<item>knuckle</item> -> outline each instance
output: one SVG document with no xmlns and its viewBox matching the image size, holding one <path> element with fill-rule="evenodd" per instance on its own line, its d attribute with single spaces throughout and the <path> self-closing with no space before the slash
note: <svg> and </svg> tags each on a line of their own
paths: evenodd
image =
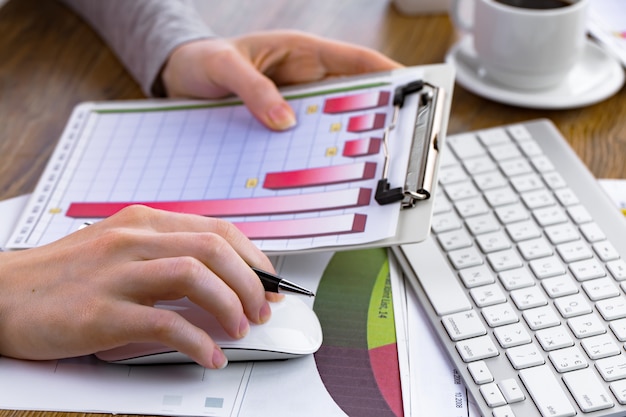
<svg viewBox="0 0 626 417">
<path fill-rule="evenodd" d="M 147 206 L 139 204 L 132 204 L 121 209 L 116 215 L 121 218 L 132 223 L 141 221 L 148 220 L 154 216 L 155 210 Z"/>
<path fill-rule="evenodd" d="M 180 256 L 182 257 L 169 258 L 166 263 L 167 273 L 172 279 L 176 280 L 181 284 L 188 288 L 201 277 L 205 276 L 207 268 L 198 260 L 190 256 Z"/>
<path fill-rule="evenodd" d="M 180 333 L 182 329 L 181 317 L 176 313 L 172 311 L 163 310 L 159 309 L 155 309 L 155 314 L 152 313 L 150 321 L 146 325 L 147 332 L 156 339 L 161 341 L 168 342 L 172 340 L 174 335 Z"/>
</svg>

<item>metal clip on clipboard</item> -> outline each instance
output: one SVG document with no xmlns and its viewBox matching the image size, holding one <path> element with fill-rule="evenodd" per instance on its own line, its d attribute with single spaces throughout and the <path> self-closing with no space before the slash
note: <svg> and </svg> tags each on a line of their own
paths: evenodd
<svg viewBox="0 0 626 417">
<path fill-rule="evenodd" d="M 391 123 L 386 127 L 383 138 L 383 148 L 385 156 L 382 177 L 378 182 L 375 197 L 376 201 L 382 205 L 401 201 L 402 208 L 410 208 L 415 206 L 417 202 L 430 198 L 434 183 L 436 164 L 439 152 L 439 146 L 438 142 L 443 114 L 444 90 L 421 80 L 417 80 L 396 88 L 393 99 L 394 111 Z M 412 141 L 407 169 L 406 179 L 403 187 L 391 188 L 388 180 L 389 158 L 389 139 L 392 132 L 396 127 L 400 111 L 404 104 L 405 97 L 411 94 L 419 94 Z"/>
</svg>

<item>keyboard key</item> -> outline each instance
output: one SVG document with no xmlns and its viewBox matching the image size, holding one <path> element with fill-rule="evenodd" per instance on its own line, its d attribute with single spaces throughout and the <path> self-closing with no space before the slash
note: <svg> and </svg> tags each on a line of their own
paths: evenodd
<svg viewBox="0 0 626 417">
<path fill-rule="evenodd" d="M 506 230 L 511 239 L 515 242 L 518 242 L 534 238 L 537 238 L 541 236 L 541 232 L 540 230 L 533 221 L 523 221 L 521 222 L 514 223 L 506 226 Z"/>
<path fill-rule="evenodd" d="M 512 324 L 499 327 L 494 330 L 494 335 L 500 345 L 504 348 L 508 348 L 521 345 L 530 343 L 532 340 L 527 330 L 522 324 L 518 323 Z"/>
<path fill-rule="evenodd" d="M 487 404 L 491 407 L 495 407 L 505 405 L 506 401 L 499 388 L 495 383 L 490 383 L 480 386 L 480 391 Z"/>
<path fill-rule="evenodd" d="M 595 222 L 591 222 L 580 226 L 580 229 L 583 234 L 588 242 L 595 242 L 607 239 L 606 238 L 605 234 Z"/>
<path fill-rule="evenodd" d="M 458 216 L 453 212 L 445 213 L 434 215 L 432 219 L 431 228 L 434 233 L 440 233 L 459 229 L 462 227 L 462 223 Z"/>
<path fill-rule="evenodd" d="M 606 390 L 601 384 L 596 375 L 590 368 L 569 373 L 563 376 L 564 381 L 581 409 L 586 413 L 608 408 L 613 407 L 614 403 Z"/>
<path fill-rule="evenodd" d="M 465 363 L 497 356 L 499 355 L 499 351 L 489 336 L 481 336 L 478 337 L 457 342 L 456 348 Z"/>
<path fill-rule="evenodd" d="M 483 264 L 483 258 L 475 247 L 471 247 L 469 248 L 461 249 L 449 252 L 448 256 L 451 262 L 455 269 L 461 269 L 479 265 Z"/>
<path fill-rule="evenodd" d="M 605 381 L 613 381 L 622 379 L 626 378 L 626 357 L 622 355 L 596 360 L 595 365 L 601 376 Z"/>
<path fill-rule="evenodd" d="M 514 177 L 510 179 L 511 183 L 513 187 L 519 194 L 530 191 L 539 189 L 544 188 L 544 184 L 540 176 L 536 174 L 532 173 L 532 174 L 523 175 Z"/>
<path fill-rule="evenodd" d="M 611 329 L 616 338 L 621 342 L 625 342 L 626 340 L 626 319 L 620 319 L 612 321 L 609 325 Z"/>
<path fill-rule="evenodd" d="M 492 213 L 486 215 L 478 216 L 466 219 L 465 224 L 472 235 L 476 236 L 481 234 L 490 232 L 495 231 L 500 229 L 500 225 Z"/>
<path fill-rule="evenodd" d="M 554 167 L 551 161 L 544 155 L 538 155 L 531 158 L 531 162 L 537 171 L 541 172 L 545 172 L 554 171 Z"/>
<path fill-rule="evenodd" d="M 467 232 L 463 229 L 437 234 L 437 239 L 442 247 L 445 251 L 449 251 L 468 247 L 472 246 L 473 242 L 471 238 Z"/>
<path fill-rule="evenodd" d="M 505 161 L 501 161 L 499 165 L 503 173 L 508 177 L 516 176 L 517 175 L 528 174 L 533 172 L 533 168 L 530 164 L 528 160 L 524 158 L 515 158 Z"/>
<path fill-rule="evenodd" d="M 526 208 L 520 203 L 498 207 L 495 210 L 496 215 L 501 222 L 506 225 L 506 224 L 520 221 L 525 220 L 530 218 L 530 215 Z"/>
<path fill-rule="evenodd" d="M 492 417 L 515 417 L 515 415 L 512 410 L 510 406 L 506 405 L 498 407 L 497 407 L 493 409 Z"/>
<path fill-rule="evenodd" d="M 494 275 L 486 265 L 483 265 L 475 267 L 469 268 L 464 269 L 459 272 L 459 276 L 467 288 L 472 288 L 478 286 L 494 283 L 495 281 Z"/>
<path fill-rule="evenodd" d="M 533 191 L 522 194 L 522 200 L 528 208 L 532 210 L 543 207 L 555 205 L 556 201 L 552 193 L 545 189 L 540 189 L 542 190 Z"/>
<path fill-rule="evenodd" d="M 457 201 L 454 205 L 457 211 L 462 218 L 465 218 L 482 214 L 487 214 L 490 210 L 485 201 L 482 197 L 474 197 L 476 198 L 471 198 Z"/>
<path fill-rule="evenodd" d="M 493 128 L 491 129 L 487 129 L 477 132 L 477 136 L 484 146 L 488 147 L 495 146 L 497 145 L 512 144 L 511 139 L 504 129 L 498 128 Z"/>
<path fill-rule="evenodd" d="M 578 292 L 578 288 L 573 279 L 566 275 L 562 275 L 556 277 L 544 279 L 541 283 L 548 296 L 552 298 L 556 298 L 560 297 L 574 294 Z"/>
<path fill-rule="evenodd" d="M 588 363 L 580 349 L 575 346 L 551 351 L 549 355 L 550 360 L 555 368 L 559 373 L 563 373 L 579 369 L 587 368 Z"/>
<path fill-rule="evenodd" d="M 545 258 L 540 259 L 529 262 L 529 265 L 534 274 L 538 279 L 542 279 L 564 274 L 566 270 L 559 258 L 556 256 L 550 256 Z"/>
<path fill-rule="evenodd" d="M 547 299 L 539 287 L 535 286 L 531 286 L 533 287 L 524 288 L 512 291 L 510 293 L 511 298 L 514 302 L 518 309 L 524 310 L 545 305 L 547 304 Z"/>
<path fill-rule="evenodd" d="M 497 252 L 487 255 L 488 262 L 494 270 L 494 271 L 498 272 L 521 267 L 523 263 L 516 251 L 510 249 Z"/>
<path fill-rule="evenodd" d="M 590 313 L 591 313 L 592 309 L 588 301 L 583 295 L 579 294 L 574 294 L 576 295 L 566 296 L 555 300 L 555 305 L 560 313 L 564 318 L 568 318 Z"/>
<path fill-rule="evenodd" d="M 626 280 L 626 262 L 622 259 L 614 261 L 608 262 L 606 265 L 611 274 L 613 278 L 619 281 Z"/>
<path fill-rule="evenodd" d="M 553 247 L 545 238 L 541 237 L 541 238 L 526 241 L 518 243 L 518 248 L 523 258 L 527 260 L 531 260 L 539 258 L 542 258 L 553 255 L 554 251 Z"/>
<path fill-rule="evenodd" d="M 570 417 L 576 415 L 576 411 L 570 402 L 548 365 L 544 365 L 520 370 L 520 377 L 525 386 L 540 412 L 543 417 Z"/>
<path fill-rule="evenodd" d="M 574 262 L 569 265 L 569 268 L 575 278 L 579 281 L 585 281 L 597 278 L 603 277 L 607 274 L 598 261 L 594 259 L 588 259 L 586 260 Z"/>
<path fill-rule="evenodd" d="M 557 245 L 562 243 L 569 242 L 580 239 L 581 238 L 580 234 L 575 226 L 570 223 L 561 224 L 547 227 L 543 230 L 552 244 Z"/>
<path fill-rule="evenodd" d="M 579 225 L 585 223 L 591 222 L 593 220 L 586 208 L 580 205 L 574 205 L 576 206 L 571 206 L 567 208 L 567 212 L 570 217 L 574 223 Z"/>
<path fill-rule="evenodd" d="M 466 311 L 445 316 L 442 318 L 442 322 L 450 337 L 454 341 L 456 341 L 486 334 L 486 330 L 476 311 L 472 310 L 470 311 Z"/>
<path fill-rule="evenodd" d="M 470 295 L 478 307 L 483 307 L 490 306 L 496 304 L 504 303 L 507 298 L 503 292 L 497 284 L 490 285 L 486 285 L 470 289 Z"/>
<path fill-rule="evenodd" d="M 573 346 L 574 342 L 566 328 L 562 326 L 559 326 L 543 329 L 536 332 L 536 337 L 544 351 L 548 351 Z"/>
<path fill-rule="evenodd" d="M 448 138 L 447 143 L 454 152 L 457 157 L 461 160 L 478 156 L 485 155 L 486 151 L 480 143 L 474 134 L 469 133 L 467 134 L 462 134 L 453 136 Z"/>
<path fill-rule="evenodd" d="M 463 165 L 466 170 L 470 175 L 474 175 L 495 170 L 498 168 L 495 163 L 489 156 L 478 156 L 480 157 L 469 158 L 462 161 Z"/>
<path fill-rule="evenodd" d="M 545 208 L 541 208 L 533 211 L 533 216 L 540 226 L 544 227 L 556 224 L 568 222 L 568 218 L 564 211 L 559 207 L 547 207 Z"/>
<path fill-rule="evenodd" d="M 563 260 L 563 261 L 567 263 L 581 260 L 586 259 L 593 257 L 593 253 L 586 243 L 581 241 L 576 241 L 574 242 L 564 243 L 556 246 L 557 251 Z"/>
<path fill-rule="evenodd" d="M 589 281 L 583 282 L 582 287 L 589 298 L 594 301 L 617 296 L 620 295 L 620 291 L 618 287 L 614 284 L 614 281 L 609 278 L 600 278 Z"/>
<path fill-rule="evenodd" d="M 613 340 L 609 334 L 605 334 L 583 339 L 581 345 L 589 357 L 594 360 L 616 355 L 620 355 L 620 348 Z"/>
<path fill-rule="evenodd" d="M 518 370 L 544 364 L 545 362 L 543 357 L 536 345 L 532 343 L 510 348 L 506 352 L 506 354 L 513 367 Z"/>
<path fill-rule="evenodd" d="M 495 327 L 518 322 L 519 318 L 517 312 L 509 302 L 499 304 L 486 307 L 481 310 L 483 316 L 489 327 Z"/>
<path fill-rule="evenodd" d="M 498 383 L 498 386 L 504 397 L 507 403 L 511 404 L 517 402 L 525 400 L 525 396 L 519 385 L 515 379 L 509 378 L 510 379 L 505 379 Z"/>
<path fill-rule="evenodd" d="M 611 243 L 607 241 L 604 241 L 593 244 L 593 248 L 596 253 L 601 260 L 605 262 L 610 261 L 616 260 L 620 258 L 619 254 Z"/>
<path fill-rule="evenodd" d="M 455 201 L 460 200 L 466 198 L 477 197 L 479 194 L 479 192 L 473 183 L 469 181 L 463 181 L 465 182 L 455 183 L 445 187 L 445 191 L 447 195 L 451 201 Z"/>
<path fill-rule="evenodd" d="M 413 285 L 420 285 L 420 291 L 424 291 L 436 312 L 439 316 L 461 311 L 470 310 L 472 306 L 467 296 L 454 275 L 450 273 L 450 268 L 442 256 L 437 246 L 431 237 L 418 244 L 403 245 L 402 253 L 408 263 L 411 267 L 420 283 L 413 282 Z M 425 263 L 423 260 L 429 260 Z"/>
<path fill-rule="evenodd" d="M 509 204 L 517 203 L 519 200 L 519 195 L 511 188 L 507 186 L 497 189 L 488 191 L 483 194 L 488 203 L 493 207 L 497 207 Z"/>
<path fill-rule="evenodd" d="M 508 181 L 500 172 L 496 171 L 480 174 L 474 176 L 473 179 L 476 185 L 481 191 L 485 192 L 485 191 L 501 187 L 508 185 Z"/>
<path fill-rule="evenodd" d="M 550 305 L 546 306 L 538 307 L 526 310 L 524 310 L 522 314 L 526 322 L 531 329 L 534 330 L 544 329 L 544 328 L 557 326 L 561 323 L 559 317 Z"/>
<path fill-rule="evenodd" d="M 503 231 L 497 231 L 481 235 L 476 238 L 476 242 L 480 248 L 483 253 L 488 253 L 511 248 L 512 245 L 507 236 Z"/>
<path fill-rule="evenodd" d="M 494 380 L 493 376 L 488 368 L 488 367 L 484 361 L 475 361 L 477 362 L 472 362 L 468 364 L 468 370 L 473 379 L 477 384 L 481 385 L 486 383 L 493 382 Z"/>
<path fill-rule="evenodd" d="M 503 285 L 508 291 L 528 287 L 535 285 L 535 280 L 527 269 L 522 268 L 515 269 L 504 271 L 498 274 L 500 281 Z"/>
<path fill-rule="evenodd" d="M 626 299 L 623 295 L 618 297 L 610 298 L 598 301 L 596 304 L 597 309 L 604 319 L 610 321 L 623 318 L 626 318 Z"/>
<path fill-rule="evenodd" d="M 620 404 L 626 404 L 626 380 L 621 380 L 623 381 L 617 381 L 610 384 L 610 388 L 613 393 Z"/>
<path fill-rule="evenodd" d="M 606 331 L 604 324 L 594 313 L 575 317 L 568 319 L 568 324 L 570 328 L 573 332 L 576 337 L 580 339 L 596 335 L 605 333 Z"/>
</svg>

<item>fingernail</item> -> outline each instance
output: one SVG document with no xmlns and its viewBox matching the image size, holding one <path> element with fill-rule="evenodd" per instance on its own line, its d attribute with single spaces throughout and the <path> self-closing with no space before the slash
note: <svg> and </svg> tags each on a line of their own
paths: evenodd
<svg viewBox="0 0 626 417">
<path fill-rule="evenodd" d="M 259 315 L 259 320 L 260 318 L 261 323 L 264 323 L 270 319 L 271 315 L 271 310 L 270 306 L 268 302 L 265 302 L 263 306 L 261 307 Z"/>
<path fill-rule="evenodd" d="M 250 327 L 249 322 L 246 316 L 244 315 L 240 323 L 239 330 L 239 335 L 240 337 L 244 337 L 249 331 Z"/>
<path fill-rule="evenodd" d="M 278 130 L 286 130 L 296 125 L 296 119 L 294 114 L 291 108 L 285 103 L 278 104 L 269 110 L 268 115 L 272 128 Z"/>
<path fill-rule="evenodd" d="M 228 361 L 226 357 L 223 353 L 219 348 L 216 348 L 213 352 L 213 366 L 217 369 L 222 369 L 226 367 L 228 363 Z"/>
</svg>

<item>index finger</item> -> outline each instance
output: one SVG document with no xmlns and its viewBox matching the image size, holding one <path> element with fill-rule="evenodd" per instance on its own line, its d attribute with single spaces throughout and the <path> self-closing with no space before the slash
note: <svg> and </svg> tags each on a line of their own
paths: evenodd
<svg viewBox="0 0 626 417">
<path fill-rule="evenodd" d="M 114 226 L 127 227 L 162 233 L 177 233 L 181 232 L 204 233 L 214 233 L 222 237 L 239 255 L 248 265 L 274 272 L 273 266 L 265 254 L 255 245 L 238 229 L 231 223 L 221 219 L 154 209 L 140 205 L 133 205 L 123 209 L 104 221 L 108 224 Z"/>
</svg>

